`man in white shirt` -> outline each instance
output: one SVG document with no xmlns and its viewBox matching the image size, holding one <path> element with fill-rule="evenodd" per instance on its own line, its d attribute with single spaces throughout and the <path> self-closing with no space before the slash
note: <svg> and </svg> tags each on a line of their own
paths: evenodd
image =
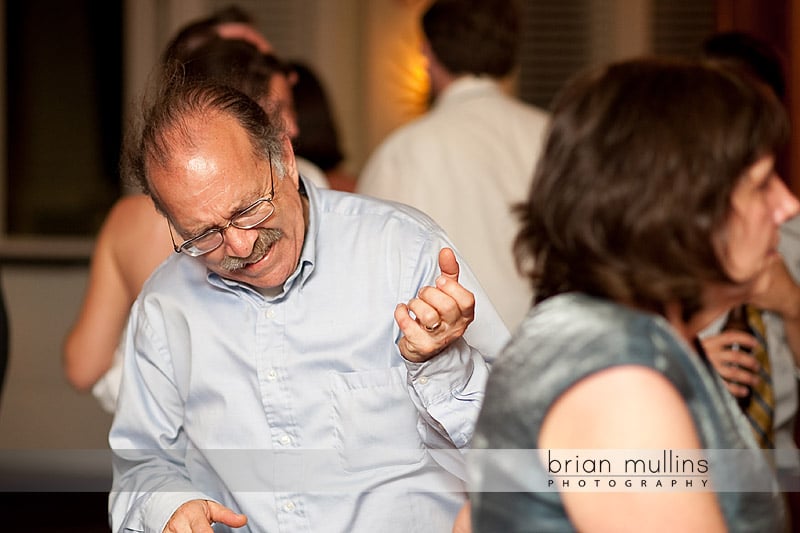
<svg viewBox="0 0 800 533">
<path fill-rule="evenodd" d="M 395 131 L 372 154 L 359 177 L 357 192 L 409 204 L 427 213 L 442 226 L 468 261 L 506 324 L 511 330 L 519 323 L 531 305 L 533 292 L 516 271 L 511 248 L 517 230 L 517 222 L 512 212 L 513 205 L 523 200 L 528 190 L 548 119 L 547 113 L 507 95 L 499 83 L 515 66 L 520 30 L 518 11 L 512 1 L 488 2 L 477 0 L 441 0 L 434 3 L 422 16 L 423 47 L 435 103 L 427 114 Z"/>
</svg>

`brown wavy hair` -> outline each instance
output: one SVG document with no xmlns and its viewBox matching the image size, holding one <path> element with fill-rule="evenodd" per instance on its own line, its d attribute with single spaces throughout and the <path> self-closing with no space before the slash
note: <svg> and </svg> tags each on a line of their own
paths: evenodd
<svg viewBox="0 0 800 533">
<path fill-rule="evenodd" d="M 663 314 L 666 302 L 679 301 L 686 319 L 702 307 L 701 290 L 706 282 L 732 283 L 720 259 L 720 246 L 725 246 L 724 228 L 731 209 L 731 193 L 745 170 L 763 156 L 773 153 L 788 140 L 789 125 L 785 111 L 772 92 L 761 83 L 709 61 L 660 58 L 641 58 L 589 70 L 570 80 L 555 99 L 549 134 L 533 180 L 528 200 L 515 208 L 523 225 L 513 246 L 519 269 L 532 280 L 537 302 L 562 292 L 579 291 Z"/>
</svg>

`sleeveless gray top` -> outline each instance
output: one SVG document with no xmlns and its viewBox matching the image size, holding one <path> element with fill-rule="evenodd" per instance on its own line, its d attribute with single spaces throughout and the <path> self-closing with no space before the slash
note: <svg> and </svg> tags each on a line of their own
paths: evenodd
<svg viewBox="0 0 800 533">
<path fill-rule="evenodd" d="M 783 532 L 786 521 L 783 500 L 771 468 L 756 444 L 746 420 L 722 382 L 705 361 L 677 336 L 663 318 L 579 293 L 571 293 L 552 297 L 533 308 L 492 368 L 469 459 L 474 533 L 558 532 L 575 531 L 566 515 L 558 492 L 548 487 L 548 474 L 536 451 L 542 421 L 549 408 L 564 391 L 583 378 L 616 365 L 642 365 L 659 371 L 673 384 L 686 401 L 703 447 L 710 452 L 709 481 L 716 487 L 744 487 L 748 492 L 722 488 L 717 495 L 729 531 L 754 532 Z M 716 460 L 714 450 L 726 450 Z"/>
</svg>

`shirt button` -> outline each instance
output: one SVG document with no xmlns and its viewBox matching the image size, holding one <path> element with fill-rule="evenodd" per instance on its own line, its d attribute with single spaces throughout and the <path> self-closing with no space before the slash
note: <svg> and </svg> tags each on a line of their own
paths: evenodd
<svg viewBox="0 0 800 533">
<path fill-rule="evenodd" d="M 275 314 L 275 313 L 274 309 L 269 309 L 265 312 L 267 318 L 274 318 Z"/>
<path fill-rule="evenodd" d="M 272 369 L 267 373 L 267 379 L 270 381 L 275 381 L 277 378 L 277 374 L 276 370 Z"/>
<path fill-rule="evenodd" d="M 424 385 L 428 383 L 428 377 L 424 376 L 423 376 L 419 378 L 418 382 L 419 384 Z"/>
<path fill-rule="evenodd" d="M 283 434 L 279 439 L 279 441 L 282 445 L 286 446 L 290 444 L 291 442 L 291 438 L 287 435 Z"/>
<path fill-rule="evenodd" d="M 283 510 L 287 512 L 291 512 L 295 510 L 296 506 L 295 505 L 292 501 L 287 501 L 283 506 Z"/>
</svg>

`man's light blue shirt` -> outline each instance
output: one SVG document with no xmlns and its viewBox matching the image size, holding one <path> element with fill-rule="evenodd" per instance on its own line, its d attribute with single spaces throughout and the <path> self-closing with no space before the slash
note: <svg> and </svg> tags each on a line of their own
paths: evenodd
<svg viewBox="0 0 800 533">
<path fill-rule="evenodd" d="M 309 199 L 309 224 L 299 264 L 280 292 L 269 297 L 247 285 L 224 279 L 206 270 L 200 261 L 184 255 L 173 255 L 152 276 L 132 309 L 125 346 L 125 366 L 117 412 L 109 438 L 115 453 L 115 486 L 109 502 L 113 531 L 161 531 L 174 510 L 189 499 L 212 499 L 248 516 L 248 526 L 236 531 L 276 532 L 450 532 L 455 513 L 465 500 L 460 450 L 468 445 L 483 397 L 489 363 L 509 339 L 508 331 L 460 255 L 460 282 L 476 295 L 475 319 L 464 336 L 428 362 L 416 365 L 402 358 L 396 344 L 401 335 L 393 316 L 396 305 L 414 298 L 422 287 L 436 284 L 439 249 L 454 246 L 429 217 L 409 207 L 305 185 Z"/>
</svg>

